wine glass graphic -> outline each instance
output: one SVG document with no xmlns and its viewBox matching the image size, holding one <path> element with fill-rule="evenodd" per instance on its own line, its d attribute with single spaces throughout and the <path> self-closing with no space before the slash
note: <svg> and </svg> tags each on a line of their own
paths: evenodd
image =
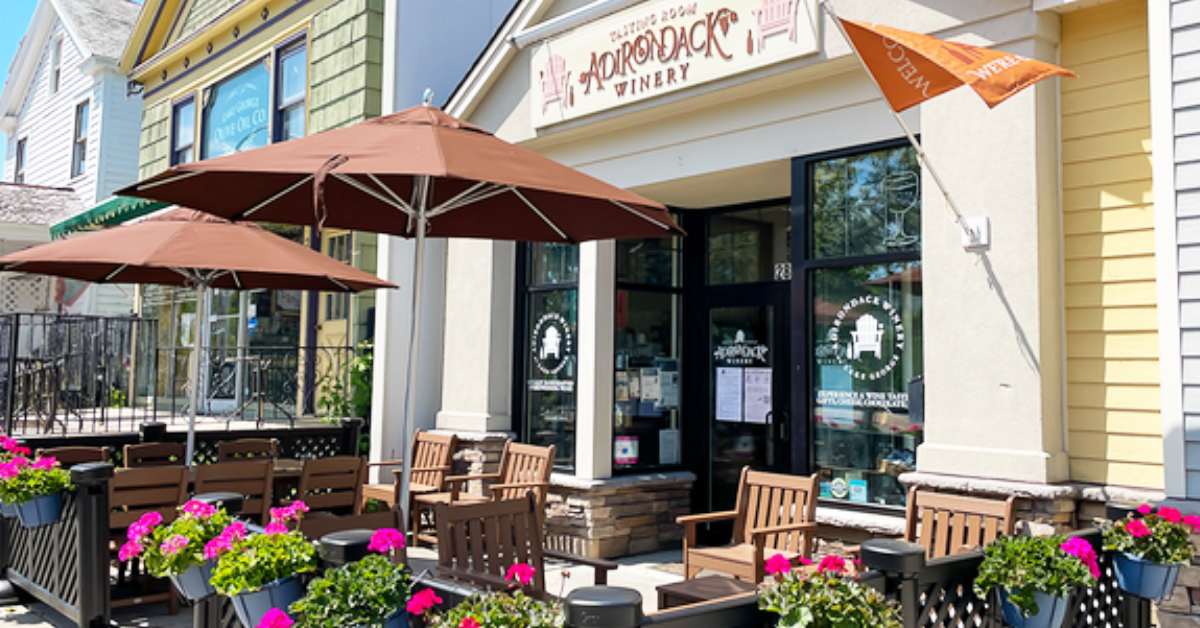
<svg viewBox="0 0 1200 628">
<path fill-rule="evenodd" d="M 920 199 L 919 175 L 913 171 L 905 170 L 886 174 L 880 184 L 883 197 L 889 216 L 894 216 L 887 226 L 888 235 L 883 243 L 888 247 L 904 247 L 916 243 L 920 236 L 905 233 L 905 216 L 917 206 Z"/>
</svg>

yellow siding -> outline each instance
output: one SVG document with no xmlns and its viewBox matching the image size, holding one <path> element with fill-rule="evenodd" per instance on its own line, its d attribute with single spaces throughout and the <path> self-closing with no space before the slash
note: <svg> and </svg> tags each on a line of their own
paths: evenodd
<svg viewBox="0 0 1200 628">
<path fill-rule="evenodd" d="M 1072 478 L 1079 481 L 1162 488 L 1162 455 L 1157 332 L 1146 17 L 1144 0 L 1124 0 L 1063 15 L 1061 61 L 1080 76 L 1062 82 L 1062 170 L 1067 348 L 1067 397 Z"/>
</svg>

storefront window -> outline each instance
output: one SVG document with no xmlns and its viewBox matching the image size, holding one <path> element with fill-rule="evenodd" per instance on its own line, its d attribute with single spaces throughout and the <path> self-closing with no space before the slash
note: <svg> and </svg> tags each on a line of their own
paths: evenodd
<svg viewBox="0 0 1200 628">
<path fill-rule="evenodd" d="M 267 64 L 259 61 L 213 86 L 209 91 L 203 111 L 201 157 L 206 159 L 266 145 L 269 141 L 270 97 L 270 74 Z"/>
<path fill-rule="evenodd" d="M 526 315 L 524 369 L 525 390 L 523 407 L 526 441 L 536 445 L 556 445 L 556 467 L 573 468 L 575 460 L 576 371 L 578 247 L 573 245 L 537 243 L 526 246 L 528 274 L 525 289 Z"/>
<path fill-rule="evenodd" d="M 910 387 L 922 374 L 922 304 L 919 215 L 919 171 L 912 148 L 905 146 L 811 163 L 811 254 L 806 264 L 810 288 L 809 309 L 812 325 L 809 342 L 811 377 L 809 396 L 814 424 L 813 452 L 821 476 L 820 497 L 858 503 L 891 506 L 903 506 L 905 495 L 897 476 L 915 469 L 916 449 L 922 440 L 923 426 L 918 414 L 910 414 Z M 848 257 L 856 258 L 854 266 L 838 261 Z"/>
<path fill-rule="evenodd" d="M 719 214 L 710 219 L 708 233 L 707 283 L 713 285 L 790 280 L 790 209 L 785 206 L 752 209 Z"/>
<path fill-rule="evenodd" d="M 277 111 L 276 141 L 284 141 L 305 136 L 305 98 L 307 86 L 307 57 L 305 44 L 301 43 L 288 47 L 278 53 Z"/>
<path fill-rule="evenodd" d="M 640 470 L 681 464 L 680 401 L 680 311 L 678 238 L 625 241 L 617 243 L 617 286 L 615 308 L 614 411 L 613 469 L 618 470 Z"/>
</svg>

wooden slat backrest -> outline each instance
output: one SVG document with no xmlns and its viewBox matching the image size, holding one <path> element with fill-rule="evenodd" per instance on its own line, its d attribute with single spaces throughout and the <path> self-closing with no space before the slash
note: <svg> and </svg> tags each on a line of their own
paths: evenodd
<svg viewBox="0 0 1200 628">
<path fill-rule="evenodd" d="M 383 528 L 394 528 L 399 529 L 399 510 L 384 510 L 375 512 L 342 516 L 327 515 L 305 517 L 300 524 L 300 531 L 310 540 L 317 541 L 323 536 L 329 533 L 355 529 L 364 529 L 373 530 Z"/>
<path fill-rule="evenodd" d="M 541 595 L 545 594 L 544 563 L 539 507 L 531 491 L 521 498 L 472 504 L 438 504 L 434 510 L 438 531 L 438 576 L 494 590 L 505 590 L 509 584 L 504 580 L 507 570 L 515 563 L 527 563 L 534 567 L 534 580 L 528 588 L 532 594 Z"/>
<path fill-rule="evenodd" d="M 187 500 L 188 469 L 182 466 L 161 467 L 117 470 L 109 484 L 110 529 L 115 536 L 147 512 L 158 511 L 166 521 L 172 521 L 177 514 L 177 508 Z"/>
<path fill-rule="evenodd" d="M 555 445 L 545 447 L 509 442 L 503 451 L 499 483 L 504 484 L 533 483 L 548 483 L 552 472 L 555 450 Z M 519 487 L 500 491 L 494 498 L 504 500 L 522 498 L 526 492 L 533 490 L 539 506 L 545 505 L 546 486 L 532 488 Z"/>
<path fill-rule="evenodd" d="M 453 435 L 439 434 L 426 431 L 418 431 L 413 444 L 413 469 L 430 468 L 436 467 L 441 468 L 448 467 L 452 464 L 454 452 L 457 446 L 457 437 Z M 449 471 L 443 470 L 417 471 L 413 470 L 410 483 L 432 487 L 436 490 L 441 490 Z"/>
<path fill-rule="evenodd" d="M 1015 527 L 1015 496 L 1004 499 L 993 499 L 938 493 L 913 487 L 909 490 L 906 512 L 905 540 L 923 546 L 928 559 L 945 557 L 985 546 L 1001 535 L 1011 535 Z"/>
<path fill-rule="evenodd" d="M 242 495 L 244 499 L 241 514 L 254 518 L 261 522 L 266 522 L 272 498 L 273 462 L 269 460 L 250 460 L 195 466 L 195 490 L 197 494 L 211 492 L 232 492 Z"/>
<path fill-rule="evenodd" d="M 355 456 L 337 456 L 331 457 L 305 460 L 299 486 L 298 499 L 303 500 L 312 511 L 343 511 L 339 514 L 357 514 L 361 501 L 361 495 L 365 466 L 363 458 Z"/>
<path fill-rule="evenodd" d="M 817 489 L 817 476 L 798 476 L 757 471 L 744 467 L 739 483 L 733 539 L 735 543 L 751 543 L 754 529 L 815 521 Z M 802 553 L 805 548 L 805 534 L 800 532 L 767 535 L 765 548 L 790 553 Z"/>
<path fill-rule="evenodd" d="M 37 450 L 37 456 L 54 457 L 65 469 L 77 464 L 95 462 L 109 462 L 111 455 L 111 450 L 107 447 L 71 446 L 42 449 Z"/>
<path fill-rule="evenodd" d="M 277 439 L 246 438 L 229 441 L 221 441 L 217 443 L 218 457 L 218 462 L 226 462 L 262 458 L 275 459 L 278 455 L 279 443 Z"/>
<path fill-rule="evenodd" d="M 125 445 L 123 452 L 124 460 L 124 466 L 128 468 L 164 466 L 171 466 L 184 464 L 185 452 L 185 446 L 181 443 L 142 443 L 142 444 Z"/>
</svg>

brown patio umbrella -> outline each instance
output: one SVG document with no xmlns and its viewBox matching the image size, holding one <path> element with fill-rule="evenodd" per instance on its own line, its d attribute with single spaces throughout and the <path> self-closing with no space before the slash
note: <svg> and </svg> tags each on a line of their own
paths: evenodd
<svg viewBox="0 0 1200 628">
<path fill-rule="evenodd" d="M 57 276 L 97 283 L 136 283 L 194 287 L 197 292 L 196 336 L 198 349 L 192 353 L 192 372 L 198 375 L 200 360 L 199 342 L 205 291 L 211 287 L 234 289 L 299 289 L 352 292 L 395 285 L 249 223 L 233 222 L 194 210 L 177 208 L 150 219 L 44 244 L 0 257 L 0 269 Z M 198 384 L 191 383 L 187 460 L 190 465 L 194 446 L 194 430 L 198 399 Z"/>
<path fill-rule="evenodd" d="M 459 237 L 576 243 L 585 240 L 661 237 L 682 232 L 661 204 L 595 179 L 527 149 L 509 143 L 428 105 L 429 93 L 426 104 L 343 128 L 205 161 L 183 164 L 122 190 L 120 194 L 178 203 L 230 218 L 355 229 L 415 238 L 413 310 L 402 426 L 402 451 L 410 451 L 407 441 L 413 430 L 415 361 L 417 355 L 423 251 L 425 237 Z M 400 506 L 408 509 L 407 492 L 411 461 L 404 457 Z"/>
</svg>

